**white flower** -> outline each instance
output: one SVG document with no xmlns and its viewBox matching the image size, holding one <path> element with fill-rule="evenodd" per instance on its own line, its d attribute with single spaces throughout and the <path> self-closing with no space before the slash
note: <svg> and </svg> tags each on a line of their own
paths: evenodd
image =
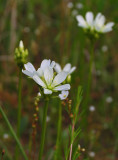
<svg viewBox="0 0 118 160">
<path fill-rule="evenodd" d="M 55 62 L 53 61 L 51 62 L 50 60 L 44 59 L 41 64 L 40 68 L 36 71 L 36 70 L 33 65 L 29 62 L 28 63 L 24 65 L 25 69 L 26 70 L 22 70 L 23 73 L 32 78 L 34 78 L 32 77 L 36 74 L 41 77 L 43 76 L 43 72 L 47 66 L 48 67 L 53 68 L 55 64 Z"/>
<path fill-rule="evenodd" d="M 79 13 L 78 12 L 75 8 L 73 11 L 72 9 L 72 15 L 75 16 Z"/>
<path fill-rule="evenodd" d="M 102 51 L 105 52 L 109 51 L 108 50 L 108 46 L 107 45 L 103 45 L 102 47 Z"/>
<path fill-rule="evenodd" d="M 93 112 L 95 111 L 95 106 L 90 106 L 89 109 L 92 113 Z"/>
<path fill-rule="evenodd" d="M 82 9 L 83 8 L 83 4 L 81 3 L 77 3 L 76 6 L 78 9 Z"/>
<path fill-rule="evenodd" d="M 64 90 L 68 90 L 70 89 L 70 85 L 69 84 L 61 85 L 60 85 L 66 78 L 68 74 L 67 73 L 63 71 L 58 74 L 55 76 L 54 75 L 53 68 L 48 67 L 43 71 L 44 77 L 42 78 L 36 74 L 33 76 L 34 81 L 38 84 L 44 88 L 44 94 L 52 94 L 52 92 L 62 91 Z"/>
<path fill-rule="evenodd" d="M 72 2 L 68 2 L 67 6 L 68 8 L 72 8 L 73 7 L 73 3 Z"/>
<path fill-rule="evenodd" d="M 85 16 L 85 20 L 83 17 L 83 16 L 80 15 L 76 16 L 77 22 L 78 20 L 78 25 L 81 27 L 86 29 L 90 29 L 90 31 L 94 31 L 100 33 L 105 33 L 113 30 L 112 29 L 112 28 L 114 24 L 113 22 L 108 22 L 110 23 L 105 24 L 105 16 L 100 13 L 99 12 L 95 18 L 94 17 L 94 16 L 92 12 L 87 12 Z"/>
<path fill-rule="evenodd" d="M 4 139 L 8 139 L 9 137 L 9 136 L 6 132 L 3 136 Z"/>
<path fill-rule="evenodd" d="M 111 103 L 113 100 L 114 99 L 110 96 L 106 98 L 106 102 L 109 103 Z"/>
<path fill-rule="evenodd" d="M 71 68 L 71 64 L 69 63 L 68 63 L 64 66 L 63 71 L 62 68 L 61 67 L 57 62 L 54 68 L 57 73 L 60 73 L 62 71 L 67 72 L 68 74 L 68 75 L 74 72 L 76 68 L 75 66 Z"/>
<path fill-rule="evenodd" d="M 90 158 L 91 157 L 95 157 L 95 152 L 91 151 L 89 153 Z"/>
<path fill-rule="evenodd" d="M 34 81 L 44 89 L 44 94 L 52 94 L 53 92 L 62 91 L 66 91 L 70 89 L 70 84 L 66 84 L 62 85 L 60 84 L 66 79 L 68 75 L 68 72 L 64 71 L 59 72 L 56 76 L 53 69 L 55 65 L 55 63 L 53 60 L 52 62 L 49 60 L 43 60 L 39 69 L 36 71 L 34 67 L 31 63 L 27 63 L 25 66 L 25 69 L 27 69 L 22 71 L 22 72 L 27 75 L 31 77 Z M 40 94 L 39 95 L 40 97 Z"/>
<path fill-rule="evenodd" d="M 62 91 L 60 95 L 59 93 L 59 98 L 62 100 L 66 99 L 68 97 L 69 93 L 68 91 Z"/>
<path fill-rule="evenodd" d="M 50 121 L 50 117 L 48 115 L 46 118 L 46 122 L 49 122 Z"/>
</svg>

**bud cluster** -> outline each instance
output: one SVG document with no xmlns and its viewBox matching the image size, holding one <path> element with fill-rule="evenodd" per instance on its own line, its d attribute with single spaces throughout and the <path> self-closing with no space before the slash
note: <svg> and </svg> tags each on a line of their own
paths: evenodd
<svg viewBox="0 0 118 160">
<path fill-rule="evenodd" d="M 24 46 L 22 41 L 20 41 L 19 47 L 15 49 L 15 53 L 14 57 L 17 64 L 20 68 L 24 68 L 23 67 L 26 62 L 26 59 L 28 55 L 28 50 L 23 48 L 25 47 Z"/>
<path fill-rule="evenodd" d="M 38 119 L 38 115 L 39 109 L 38 104 L 40 100 L 40 98 L 38 94 L 37 97 L 36 97 L 34 102 L 35 108 L 35 113 L 33 115 L 33 120 L 32 125 L 33 131 L 32 136 L 35 137 L 36 133 L 36 128 Z"/>
</svg>

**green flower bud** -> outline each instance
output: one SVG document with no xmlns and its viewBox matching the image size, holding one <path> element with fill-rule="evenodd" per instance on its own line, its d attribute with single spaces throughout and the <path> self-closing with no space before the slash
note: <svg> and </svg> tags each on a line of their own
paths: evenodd
<svg viewBox="0 0 118 160">
<path fill-rule="evenodd" d="M 15 49 L 15 53 L 14 58 L 17 64 L 20 68 L 24 68 L 23 67 L 26 62 L 26 59 L 28 55 L 28 50 L 23 48 L 25 47 L 24 46 L 22 41 L 20 41 L 19 46 L 19 47 Z"/>
<path fill-rule="evenodd" d="M 71 76 L 70 73 L 67 77 L 67 83 L 71 83 Z"/>
</svg>

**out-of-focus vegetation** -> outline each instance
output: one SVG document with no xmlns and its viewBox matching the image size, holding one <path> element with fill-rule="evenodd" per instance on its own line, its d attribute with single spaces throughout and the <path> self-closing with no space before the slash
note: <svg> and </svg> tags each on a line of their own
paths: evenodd
<svg viewBox="0 0 118 160">
<path fill-rule="evenodd" d="M 17 102 L 18 68 L 14 60 L 14 52 L 20 40 L 22 39 L 26 48 L 28 49 L 29 53 L 28 61 L 32 62 L 37 69 L 40 65 L 40 63 L 44 58 L 54 60 L 63 66 L 68 62 L 77 67 L 76 71 L 73 73 L 72 80 L 71 89 L 69 97 L 73 101 L 77 93 L 76 92 L 78 85 L 82 85 L 83 89 L 83 97 L 80 109 L 80 117 L 77 126 L 80 126 L 81 130 L 79 137 L 75 142 L 87 150 L 81 153 L 81 159 L 85 158 L 99 160 L 118 160 L 118 80 L 118 52 L 117 48 L 118 38 L 118 0 L 73 0 L 72 4 L 67 0 L 30 0 L 32 1 L 24 0 L 1 0 L 0 3 L 0 102 L 14 129 L 16 130 L 17 118 Z M 90 96 L 91 97 L 87 107 L 87 112 L 84 108 L 85 93 L 88 77 L 90 43 L 88 39 L 84 34 L 83 30 L 77 26 L 76 15 L 78 14 L 85 15 L 86 11 L 91 11 L 95 13 L 102 12 L 105 16 L 107 21 L 115 21 L 115 26 L 113 31 L 106 34 L 102 35 L 95 45 L 94 62 L 94 70 L 92 74 L 92 84 Z M 34 82 L 23 75 L 22 104 L 21 137 L 21 141 L 27 153 L 30 156 L 34 154 L 36 159 L 39 149 L 40 135 L 43 107 L 43 100 L 39 104 L 39 110 L 40 114 L 39 119 L 39 124 L 37 128 L 36 144 L 29 154 L 30 146 L 29 138 L 31 140 L 32 132 L 32 127 L 33 115 L 35 108 L 34 101 L 38 91 L 38 87 Z M 58 100 L 54 100 L 50 103 L 47 121 L 47 130 L 44 159 L 51 160 L 55 149 L 57 120 L 55 122 L 58 112 Z M 5 149 L 6 152 L 4 158 L 5 160 L 12 159 L 16 144 L 4 121 L 0 115 L 0 150 Z M 71 121 L 63 105 L 62 141 L 61 142 L 63 156 L 64 154 L 64 150 L 68 141 L 68 127 Z"/>
</svg>

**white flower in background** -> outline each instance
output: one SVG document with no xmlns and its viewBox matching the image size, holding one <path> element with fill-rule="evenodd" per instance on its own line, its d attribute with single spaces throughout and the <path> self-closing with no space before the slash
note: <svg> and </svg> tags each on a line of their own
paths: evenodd
<svg viewBox="0 0 118 160">
<path fill-rule="evenodd" d="M 46 122 L 49 122 L 50 121 L 50 117 L 48 115 L 46 118 Z"/>
<path fill-rule="evenodd" d="M 94 107 L 93 105 L 89 107 L 89 110 L 92 112 L 96 111 L 95 110 L 95 105 Z"/>
<path fill-rule="evenodd" d="M 81 9 L 83 8 L 83 4 L 81 3 L 77 3 L 76 6 L 76 8 Z"/>
<path fill-rule="evenodd" d="M 89 156 L 93 158 L 94 156 L 95 158 L 95 152 L 91 151 L 87 154 L 89 154 Z"/>
<path fill-rule="evenodd" d="M 112 103 L 113 99 L 110 95 L 109 97 L 106 98 L 106 102 L 108 103 Z"/>
<path fill-rule="evenodd" d="M 59 93 L 59 98 L 62 100 L 66 99 L 68 97 L 69 93 L 68 91 L 62 91 L 60 95 Z"/>
<path fill-rule="evenodd" d="M 73 11 L 72 9 L 72 15 L 75 16 L 79 13 L 78 12 L 75 8 Z"/>
<path fill-rule="evenodd" d="M 6 132 L 3 136 L 4 139 L 8 139 L 9 137 L 9 136 Z"/>
<path fill-rule="evenodd" d="M 57 73 L 61 73 L 59 72 L 63 71 L 68 73 L 68 75 L 71 74 L 75 71 L 76 67 L 75 66 L 73 67 L 72 68 L 70 63 L 68 63 L 66 64 L 63 69 L 61 67 L 57 62 L 54 68 Z"/>
<path fill-rule="evenodd" d="M 103 52 L 107 52 L 108 51 L 108 47 L 109 46 L 106 45 L 102 46 L 102 50 Z"/>
<path fill-rule="evenodd" d="M 95 31 L 99 33 L 104 33 L 112 31 L 112 28 L 114 24 L 113 22 L 108 22 L 110 23 L 105 24 L 105 16 L 100 13 L 99 12 L 95 18 L 94 17 L 94 16 L 92 12 L 87 12 L 85 16 L 85 20 L 83 17 L 83 16 L 80 15 L 76 16 L 77 22 L 78 20 L 78 25 L 83 28 L 88 29 L 91 31 Z"/>
<path fill-rule="evenodd" d="M 22 70 L 23 73 L 32 78 L 35 74 L 36 74 L 41 77 L 43 76 L 43 73 L 46 67 L 48 67 L 53 68 L 55 64 L 55 62 L 53 61 L 51 62 L 50 60 L 44 59 L 41 64 L 40 68 L 36 71 L 36 70 L 33 65 L 29 62 L 28 63 L 24 65 L 25 69 L 26 70 Z"/>
<path fill-rule="evenodd" d="M 67 7 L 69 8 L 73 8 L 73 3 L 72 2 L 68 2 Z"/>
</svg>

